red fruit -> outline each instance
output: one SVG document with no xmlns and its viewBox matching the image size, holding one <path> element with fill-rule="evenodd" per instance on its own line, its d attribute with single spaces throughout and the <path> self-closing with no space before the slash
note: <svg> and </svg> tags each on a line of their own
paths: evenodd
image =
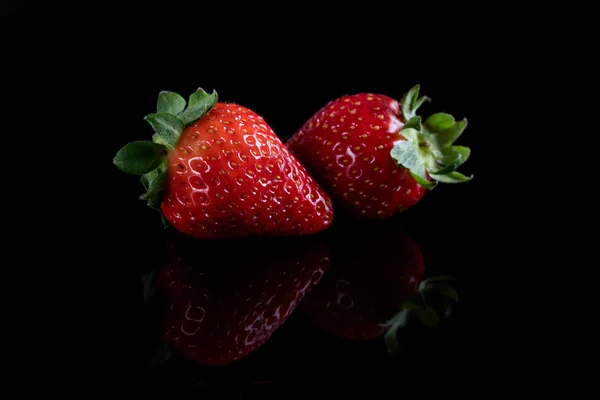
<svg viewBox="0 0 600 400">
<path fill-rule="evenodd" d="M 188 359 L 205 365 L 222 365 L 243 358 L 266 342 L 274 331 L 288 318 L 298 303 L 320 279 L 329 264 L 329 255 L 326 247 L 311 236 L 292 238 L 272 238 L 261 241 L 250 239 L 211 242 L 199 241 L 178 234 L 170 240 L 165 264 L 157 274 L 156 289 L 163 290 L 165 317 L 163 327 L 163 339 Z"/>
<path fill-rule="evenodd" d="M 161 92 L 158 101 L 158 113 L 145 117 L 156 131 L 152 142 L 146 141 L 133 142 L 123 147 L 113 161 L 122 171 L 140 175 L 148 192 L 141 197 L 153 208 L 161 210 L 163 215 L 177 230 L 198 238 L 216 239 L 260 235 L 299 235 L 312 234 L 326 229 L 332 221 L 333 213 L 330 198 L 289 151 L 260 115 L 240 105 L 217 102 L 216 92 L 210 95 L 200 89 L 190 96 L 187 108 L 182 97 L 172 92 Z"/>
<path fill-rule="evenodd" d="M 285 144 L 337 202 L 353 215 L 371 219 L 387 218 L 416 204 L 423 196 L 426 188 L 432 188 L 436 182 L 456 183 L 472 179 L 454 171 L 469 157 L 470 151 L 467 147 L 451 146 L 467 126 L 467 120 L 456 122 L 451 115 L 443 113 L 434 114 L 421 123 L 421 118 L 414 113 L 427 98 L 418 96 L 419 86 L 415 87 L 404 96 L 401 103 L 382 94 L 361 93 L 342 97 L 330 102 L 313 116 Z"/>
<path fill-rule="evenodd" d="M 424 274 L 424 264 L 421 250 L 411 238 L 396 225 L 389 224 L 387 220 L 385 225 L 378 224 L 369 226 L 354 225 L 349 229 L 335 229 L 335 248 L 332 244 L 332 263 L 319 285 L 303 301 L 301 309 L 318 328 L 326 332 L 346 339 L 359 340 L 373 339 L 385 332 L 383 325 L 398 313 L 400 305 L 408 296 L 417 291 Z"/>
</svg>

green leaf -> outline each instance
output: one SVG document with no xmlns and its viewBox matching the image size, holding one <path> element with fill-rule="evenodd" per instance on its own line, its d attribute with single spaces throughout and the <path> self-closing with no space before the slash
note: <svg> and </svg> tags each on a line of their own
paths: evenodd
<svg viewBox="0 0 600 400">
<path fill-rule="evenodd" d="M 407 121 L 415 117 L 417 109 L 426 101 L 430 101 L 431 99 L 425 96 L 419 98 L 420 85 L 416 85 L 408 91 L 402 98 L 401 103 L 402 113 Z"/>
<path fill-rule="evenodd" d="M 466 147 L 462 146 L 451 146 L 441 150 L 442 156 L 441 161 L 444 165 L 448 165 L 457 163 L 459 166 L 466 162 L 470 155 L 470 149 Z"/>
<path fill-rule="evenodd" d="M 458 301 L 458 295 L 455 289 L 448 284 L 444 283 L 433 283 L 428 286 L 428 290 L 435 293 L 438 293 L 443 296 L 453 299 L 454 301 Z"/>
<path fill-rule="evenodd" d="M 158 98 L 157 105 L 157 113 L 168 113 L 173 115 L 177 115 L 183 111 L 185 107 L 186 103 L 185 99 L 177 93 L 166 91 L 161 91 Z"/>
<path fill-rule="evenodd" d="M 470 181 L 473 177 L 473 175 L 472 175 L 468 177 L 456 171 L 454 171 L 447 174 L 441 175 L 434 174 L 430 174 L 431 177 L 436 180 L 440 182 L 447 183 L 461 183 Z"/>
<path fill-rule="evenodd" d="M 466 147 L 460 146 L 452 146 L 441 150 L 442 156 L 440 162 L 445 166 L 437 171 L 428 171 L 437 175 L 444 175 L 456 170 L 459 167 L 469 158 L 470 153 L 470 149 Z"/>
<path fill-rule="evenodd" d="M 152 136 L 152 141 L 155 143 L 157 143 L 165 145 L 165 144 L 157 133 L 154 133 Z"/>
<path fill-rule="evenodd" d="M 160 215 L 162 224 L 163 224 L 163 228 L 167 229 L 170 225 L 170 224 L 169 220 L 165 217 L 161 210 L 159 209 L 158 211 Z"/>
<path fill-rule="evenodd" d="M 400 308 L 401 309 L 422 309 L 426 308 L 426 306 L 423 300 L 423 298 L 419 292 L 415 292 L 410 295 L 401 303 Z"/>
<path fill-rule="evenodd" d="M 215 105 L 218 99 L 217 93 L 213 90 L 212 94 L 207 93 L 202 89 L 200 88 L 189 97 L 188 106 L 185 110 L 178 115 L 185 125 L 188 126 L 202 117 Z"/>
<path fill-rule="evenodd" d="M 456 291 L 449 283 L 457 280 L 455 277 L 442 275 L 438 275 L 426 279 L 420 282 L 419 287 L 419 292 L 425 296 L 431 293 L 436 293 L 446 297 L 448 297 L 458 302 L 458 295 Z"/>
<path fill-rule="evenodd" d="M 166 149 L 164 145 L 148 141 L 134 141 L 122 147 L 114 158 L 113 163 L 122 171 L 130 174 L 141 175 L 150 172 L 159 166 L 163 160 L 166 153 Z"/>
<path fill-rule="evenodd" d="M 399 329 L 404 328 L 407 324 L 409 319 L 410 311 L 411 310 L 405 309 L 399 312 L 393 319 L 393 323 L 389 325 L 389 330 L 388 328 L 384 335 L 384 339 L 388 352 L 392 356 L 397 356 L 401 354 L 401 349 L 400 345 L 398 341 L 398 333 Z"/>
<path fill-rule="evenodd" d="M 456 161 L 452 163 L 445 166 L 440 169 L 435 171 L 431 171 L 431 173 L 433 173 L 437 175 L 442 175 L 447 174 L 456 170 L 460 164 Z"/>
<path fill-rule="evenodd" d="M 168 361 L 171 358 L 172 354 L 170 347 L 166 345 L 163 345 L 162 347 L 158 349 L 154 355 L 152 357 L 151 362 L 149 366 L 152 367 L 156 367 L 162 365 Z"/>
<path fill-rule="evenodd" d="M 154 209 L 160 210 L 160 206 L 162 198 L 162 194 L 167 174 L 166 171 L 166 162 L 163 162 L 158 168 L 142 176 L 141 181 L 147 192 L 140 196 L 140 199 L 147 200 L 150 207 Z"/>
<path fill-rule="evenodd" d="M 184 128 L 183 122 L 179 118 L 174 115 L 166 113 L 149 114 L 145 118 L 152 126 L 160 139 L 160 142 L 165 144 L 168 148 L 172 149 L 175 147 Z"/>
<path fill-rule="evenodd" d="M 422 281 L 421 282 L 419 286 L 419 290 L 421 290 L 426 286 L 432 283 L 438 282 L 442 282 L 445 283 L 450 282 L 457 281 L 457 278 L 454 277 L 449 275 L 436 275 L 431 277 L 430 277 Z"/>
<path fill-rule="evenodd" d="M 416 317 L 424 324 L 430 327 L 434 327 L 438 325 L 439 320 L 437 312 L 433 309 L 433 308 L 429 307 L 424 310 L 416 311 L 414 311 Z"/>
<path fill-rule="evenodd" d="M 424 294 L 432 292 L 436 292 L 444 295 L 451 292 L 456 293 L 450 284 L 448 280 L 439 280 L 435 281 L 425 280 L 420 283 L 419 288 L 419 293 Z M 449 297 L 458 297 L 454 294 L 449 294 Z"/>
<path fill-rule="evenodd" d="M 159 169 L 157 166 L 157 168 L 141 176 L 140 180 L 146 190 L 148 190 L 150 186 L 150 182 L 159 174 Z M 166 164 L 162 163 L 158 166 L 160 167 Z"/>
<path fill-rule="evenodd" d="M 457 140 L 467 127 L 467 118 L 457 122 L 450 127 L 442 131 L 438 131 L 435 136 L 435 138 L 440 148 L 448 147 Z"/>
<path fill-rule="evenodd" d="M 440 132 L 446 130 L 450 128 L 455 124 L 455 120 L 453 116 L 449 114 L 445 113 L 436 113 L 427 118 L 424 123 L 424 126 L 427 131 L 431 133 L 435 133 Z"/>
<path fill-rule="evenodd" d="M 216 99 L 217 95 L 215 90 L 214 92 L 214 89 L 212 94 L 209 94 L 201 88 L 198 88 L 196 91 L 189 96 L 189 107 L 187 108 L 193 107 L 197 107 L 205 103 L 207 99 Z"/>
<path fill-rule="evenodd" d="M 411 173 L 411 174 L 413 178 L 418 184 L 427 189 L 432 189 L 436 187 L 437 185 L 438 184 L 434 181 L 428 181 L 420 176 L 412 172 Z"/>
<path fill-rule="evenodd" d="M 470 156 L 471 151 L 468 147 L 460 146 L 452 146 L 450 147 L 442 150 L 442 153 L 445 157 L 445 154 L 449 154 L 460 155 L 460 164 L 462 165 Z M 447 151 L 448 153 L 445 152 Z"/>
<path fill-rule="evenodd" d="M 401 348 L 397 336 L 397 329 L 390 329 L 385 332 L 384 337 L 384 341 L 389 355 L 396 357 L 401 354 Z"/>
<path fill-rule="evenodd" d="M 422 129 L 421 118 L 420 116 L 415 116 L 408 120 L 407 122 L 402 129 L 406 129 L 410 128 L 419 131 Z"/>
</svg>

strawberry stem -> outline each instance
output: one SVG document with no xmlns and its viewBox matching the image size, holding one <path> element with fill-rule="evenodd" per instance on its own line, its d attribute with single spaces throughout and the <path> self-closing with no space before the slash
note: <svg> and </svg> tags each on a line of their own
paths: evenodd
<svg viewBox="0 0 600 400">
<path fill-rule="evenodd" d="M 416 116 L 416 112 L 421 105 L 426 101 L 431 101 L 430 97 L 423 96 L 419 98 L 420 85 L 416 85 L 404 95 L 401 101 L 402 111 L 403 115 L 407 121 L 411 120 L 412 118 Z"/>
<path fill-rule="evenodd" d="M 401 104 L 402 112 L 407 121 L 399 133 L 406 139 L 396 142 L 390 153 L 397 165 L 409 169 L 414 179 L 422 186 L 428 189 L 434 188 L 438 182 L 449 183 L 457 183 L 466 182 L 472 179 L 472 175 L 468 177 L 455 170 L 469 158 L 470 149 L 463 146 L 454 146 L 453 144 L 464 131 L 467 125 L 467 120 L 456 121 L 452 115 L 444 113 L 433 114 L 423 122 L 420 116 L 416 115 L 417 109 L 426 101 L 431 101 L 427 96 L 419 97 L 420 86 L 416 85 L 403 96 Z"/>
</svg>

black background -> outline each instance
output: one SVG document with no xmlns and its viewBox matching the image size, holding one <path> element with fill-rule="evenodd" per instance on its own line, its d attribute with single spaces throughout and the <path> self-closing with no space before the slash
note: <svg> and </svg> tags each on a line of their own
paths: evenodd
<svg viewBox="0 0 600 400">
<path fill-rule="evenodd" d="M 87 382 L 106 388 L 116 387 L 188 390 L 190 382 L 173 373 L 149 372 L 144 368 L 147 330 L 140 322 L 139 273 L 152 263 L 162 230 L 155 214 L 137 199 L 141 188 L 136 178 L 121 174 L 110 162 L 118 149 L 130 140 L 150 138 L 150 129 L 142 117 L 153 111 L 160 89 L 189 94 L 198 87 L 217 90 L 221 100 L 240 103 L 260 113 L 282 138 L 290 137 L 301 124 L 330 99 L 357 92 L 379 92 L 398 99 L 416 82 L 433 101 L 420 109 L 423 116 L 441 110 L 470 121 L 460 143 L 472 148 L 472 157 L 462 168 L 476 177 L 469 184 L 439 188 L 425 197 L 416 208 L 399 219 L 424 251 L 427 268 L 460 276 L 461 302 L 454 318 L 431 337 L 401 367 L 362 348 L 330 341 L 312 332 L 296 315 L 250 362 L 221 373 L 237 382 L 246 379 L 271 380 L 303 388 L 335 382 L 335 390 L 365 385 L 382 391 L 422 380 L 454 394 L 474 389 L 473 380 L 485 382 L 495 377 L 482 365 L 494 365 L 510 341 L 524 331 L 499 323 L 494 310 L 505 303 L 497 293 L 499 276 L 512 275 L 524 258 L 508 258 L 538 219 L 527 210 L 543 177 L 530 171 L 547 170 L 547 161 L 564 135 L 557 125 L 574 118 L 573 107 L 593 103 L 598 82 L 597 65 L 592 59 L 598 43 L 598 9 L 593 2 L 545 2 L 541 4 L 486 3 L 486 8 L 427 4 L 415 10 L 404 4 L 311 5 L 302 3 L 245 4 L 197 3 L 192 7 L 181 2 L 62 2 L 8 1 L 3 3 L 1 34 L 2 53 L 0 83 L 21 130 L 26 127 L 26 147 L 51 158 L 43 200 L 26 197 L 36 209 L 46 208 L 33 216 L 52 248 L 51 255 L 60 262 L 61 289 L 52 290 L 67 313 L 59 332 L 61 351 L 78 354 L 75 362 Z M 347 379 L 333 378 L 336 370 L 343 371 Z M 508 373 L 506 381 L 518 380 L 518 375 Z"/>
</svg>

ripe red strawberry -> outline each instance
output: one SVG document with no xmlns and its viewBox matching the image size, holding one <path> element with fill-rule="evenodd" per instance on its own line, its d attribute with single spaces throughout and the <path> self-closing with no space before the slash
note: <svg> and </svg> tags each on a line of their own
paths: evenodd
<svg viewBox="0 0 600 400">
<path fill-rule="evenodd" d="M 245 357 L 267 341 L 271 335 L 290 315 L 304 295 L 318 282 L 329 264 L 328 250 L 319 239 L 320 235 L 291 238 L 271 238 L 260 241 L 249 238 L 226 241 L 206 242 L 176 234 L 169 243 L 165 265 L 158 271 L 155 287 L 163 291 L 164 305 L 163 337 L 166 342 L 180 351 L 185 358 L 206 365 L 223 365 Z"/>
<path fill-rule="evenodd" d="M 341 97 L 330 102 L 313 116 L 285 144 L 337 202 L 353 215 L 371 219 L 387 218 L 416 204 L 423 196 L 426 188 L 433 188 L 437 182 L 454 183 L 467 181 L 472 179 L 454 171 L 469 158 L 470 150 L 463 146 L 451 146 L 467 126 L 467 120 L 456 122 L 451 115 L 443 113 L 434 114 L 421 123 L 421 118 L 414 113 L 428 97 L 418 97 L 419 85 L 410 90 L 400 102 L 381 94 L 360 93 Z"/>
<path fill-rule="evenodd" d="M 152 141 L 138 141 L 127 144 L 116 155 L 114 162 L 124 172 L 140 175 L 147 191 L 141 198 L 148 201 L 150 207 L 161 210 L 167 221 L 180 231 L 199 238 L 224 238 L 259 235 L 300 235 L 316 233 L 328 227 L 333 217 L 331 199 L 285 146 L 260 115 L 240 105 L 217 102 L 216 92 L 210 95 L 199 88 L 190 98 L 186 109 L 184 98 L 172 92 L 161 92 L 157 103 L 158 113 L 145 117 L 156 131 Z"/>
<path fill-rule="evenodd" d="M 424 263 L 422 253 L 416 242 L 391 221 L 382 223 L 353 225 L 349 227 L 334 227 L 334 240 L 331 246 L 331 265 L 321 282 L 305 299 L 300 307 L 313 323 L 321 330 L 340 337 L 353 340 L 364 340 L 376 338 L 385 332 L 383 325 L 397 313 L 402 302 L 410 295 L 416 291 L 424 275 Z"/>
</svg>

